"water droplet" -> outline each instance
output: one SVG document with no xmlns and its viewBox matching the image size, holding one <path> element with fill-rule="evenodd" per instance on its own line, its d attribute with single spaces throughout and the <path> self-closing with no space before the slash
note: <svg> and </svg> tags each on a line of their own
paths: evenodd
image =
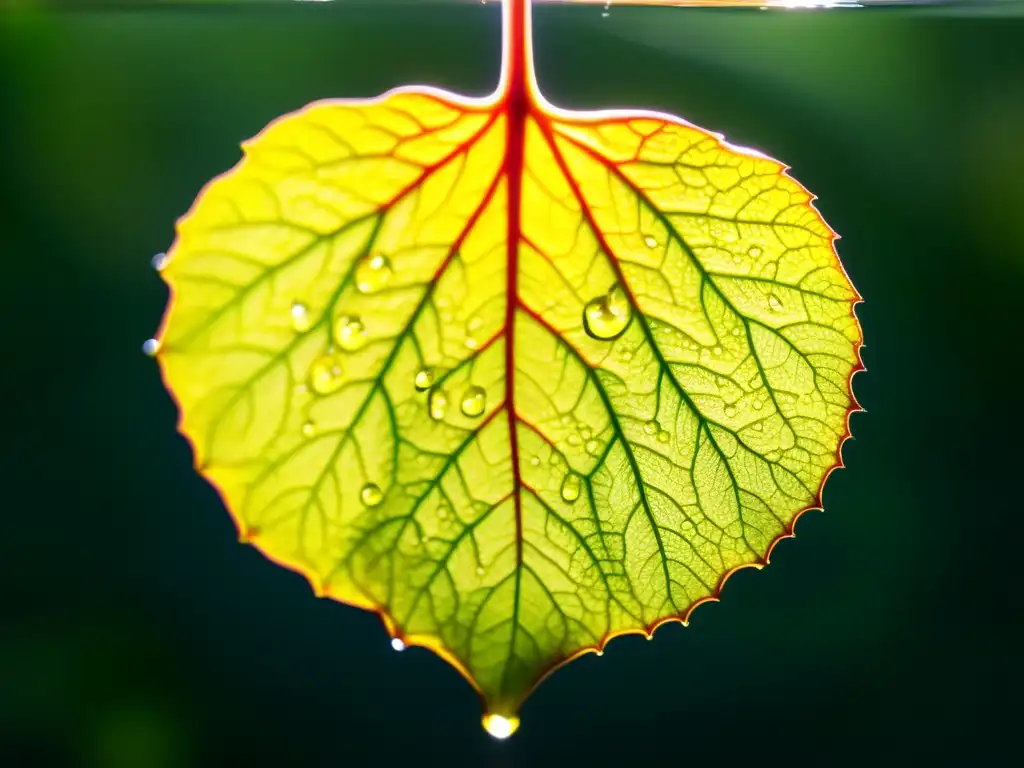
<svg viewBox="0 0 1024 768">
<path fill-rule="evenodd" d="M 560 491 L 562 499 L 569 503 L 573 503 L 579 498 L 581 490 L 580 476 L 573 472 L 569 472 L 563 480 Z"/>
<path fill-rule="evenodd" d="M 660 430 L 657 436 L 657 440 L 662 443 L 667 443 L 670 441 L 671 437 L 670 433 L 665 430 Z"/>
<path fill-rule="evenodd" d="M 649 235 L 644 238 L 645 245 L 649 248 L 653 248 L 657 247 L 658 243 L 656 239 L 652 236 Z"/>
<path fill-rule="evenodd" d="M 568 436 L 567 441 L 569 445 L 576 447 L 582 445 L 583 441 L 579 434 L 573 433 Z"/>
<path fill-rule="evenodd" d="M 438 518 L 443 520 L 447 518 L 449 513 L 449 508 L 443 505 L 438 507 L 437 514 Z"/>
<path fill-rule="evenodd" d="M 464 415 L 468 417 L 475 418 L 480 416 L 484 413 L 486 406 L 486 391 L 482 387 L 473 385 L 469 388 L 464 395 L 461 404 L 461 410 Z"/>
<path fill-rule="evenodd" d="M 584 440 L 589 440 L 593 435 L 593 431 L 591 427 L 585 424 L 584 424 L 579 427 L 579 432 L 581 436 Z"/>
<path fill-rule="evenodd" d="M 754 426 L 755 431 L 763 431 L 763 425 L 761 422 L 757 422 Z"/>
<path fill-rule="evenodd" d="M 335 327 L 335 337 L 339 346 L 346 351 L 352 352 L 360 349 L 366 344 L 367 338 L 365 326 L 359 317 L 341 316 L 338 320 Z"/>
<path fill-rule="evenodd" d="M 562 460 L 558 452 L 552 452 L 549 459 L 549 464 L 553 466 L 557 466 L 561 464 Z"/>
<path fill-rule="evenodd" d="M 506 717 L 494 714 L 488 714 L 483 716 L 482 723 L 485 731 L 495 739 L 502 740 L 509 738 L 518 729 L 520 721 L 518 717 Z"/>
<path fill-rule="evenodd" d="M 334 354 L 326 354 L 316 359 L 310 369 L 310 385 L 314 392 L 320 395 L 330 394 L 340 389 L 343 383 L 343 371 L 338 356 Z"/>
<path fill-rule="evenodd" d="M 659 422 L 655 419 L 645 422 L 644 429 L 645 434 L 652 436 L 656 435 L 660 430 L 660 426 Z"/>
<path fill-rule="evenodd" d="M 430 417 L 435 420 L 440 420 L 444 418 L 448 402 L 448 398 L 444 391 L 438 388 L 432 388 L 428 396 L 428 409 Z"/>
<path fill-rule="evenodd" d="M 481 576 L 485 575 L 485 569 L 481 566 L 476 568 L 476 575 Z"/>
<path fill-rule="evenodd" d="M 311 437 L 315 434 L 316 430 L 315 423 L 312 421 L 308 421 L 303 424 L 302 429 L 302 434 L 307 437 Z"/>
<path fill-rule="evenodd" d="M 771 310 L 777 312 L 782 311 L 783 307 L 781 302 L 774 294 L 770 294 L 768 298 L 768 303 Z"/>
<path fill-rule="evenodd" d="M 630 323 L 632 312 L 628 298 L 620 286 L 616 285 L 611 288 L 607 294 L 597 297 L 588 302 L 584 308 L 583 315 L 583 322 L 586 332 L 592 337 L 599 340 L 611 340 L 616 338 L 624 332 Z"/>
<path fill-rule="evenodd" d="M 748 254 L 750 257 L 755 259 L 761 256 L 762 252 L 761 248 L 755 246 L 748 249 Z"/>
<path fill-rule="evenodd" d="M 360 497 L 362 503 L 368 507 L 374 507 L 380 504 L 383 499 L 383 493 L 379 486 L 373 483 L 368 483 L 361 488 Z"/>
<path fill-rule="evenodd" d="M 530 465 L 534 467 L 539 466 L 541 462 L 539 456 L 533 455 L 530 459 Z"/>
<path fill-rule="evenodd" d="M 731 334 L 734 336 L 738 336 L 742 333 L 740 329 L 741 328 L 736 327 L 732 329 Z"/>
<path fill-rule="evenodd" d="M 721 356 L 723 352 L 723 350 L 721 346 L 716 346 L 712 349 L 712 353 L 716 356 Z"/>
<path fill-rule="evenodd" d="M 307 331 L 311 326 L 311 322 L 307 308 L 305 305 L 299 302 L 294 302 L 291 306 L 290 311 L 291 323 L 294 330 L 299 333 Z"/>
<path fill-rule="evenodd" d="M 475 338 L 471 336 L 467 336 L 464 343 L 466 347 L 471 350 L 476 350 L 479 346 L 479 342 Z"/>
<path fill-rule="evenodd" d="M 586 442 L 585 449 L 588 454 L 595 456 L 599 454 L 601 449 L 601 443 L 595 439 L 591 439 Z"/>
<path fill-rule="evenodd" d="M 731 418 L 735 416 L 737 412 L 736 408 L 732 406 L 727 406 L 724 410 L 726 416 Z"/>
<path fill-rule="evenodd" d="M 381 254 L 376 254 L 362 259 L 356 269 L 355 277 L 357 289 L 363 293 L 374 293 L 380 291 L 386 287 L 392 276 L 392 270 L 389 260 Z"/>
<path fill-rule="evenodd" d="M 143 343 L 142 348 L 143 353 L 148 356 L 151 357 L 155 356 L 159 351 L 160 347 L 160 342 L 154 338 L 150 338 Z"/>
<path fill-rule="evenodd" d="M 162 271 L 167 265 L 169 260 L 166 253 L 161 252 L 154 255 L 151 260 L 152 267 L 157 271 Z"/>
<path fill-rule="evenodd" d="M 398 637 L 392 639 L 390 643 L 394 651 L 400 652 L 404 650 L 406 646 L 404 642 Z"/>
<path fill-rule="evenodd" d="M 433 371 L 429 369 L 425 368 L 417 372 L 414 379 L 414 385 L 417 390 L 422 392 L 428 390 L 433 385 L 435 378 Z"/>
<path fill-rule="evenodd" d="M 474 332 L 483 326 L 483 320 L 479 317 L 472 317 L 467 323 L 467 330 L 470 334 Z"/>
</svg>

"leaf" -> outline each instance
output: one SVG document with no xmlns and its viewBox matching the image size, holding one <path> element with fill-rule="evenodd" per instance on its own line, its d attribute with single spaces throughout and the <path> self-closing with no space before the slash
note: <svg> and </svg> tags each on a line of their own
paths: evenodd
<svg viewBox="0 0 1024 768">
<path fill-rule="evenodd" d="M 404 88 L 369 101 L 326 101 L 275 121 L 244 147 L 245 159 L 206 188 L 182 221 L 161 271 L 174 292 L 159 339 L 159 360 L 202 474 L 219 490 L 245 541 L 308 578 L 317 593 L 379 613 L 397 643 L 430 647 L 459 670 L 484 699 L 492 732 L 511 731 L 521 702 L 548 671 L 627 632 L 647 633 L 668 620 L 686 621 L 696 605 L 716 598 L 731 572 L 761 564 L 803 511 L 818 507 L 824 479 L 837 464 L 854 403 L 849 380 L 859 368 L 860 330 L 852 310 L 858 299 L 833 250 L 834 234 L 812 206 L 812 196 L 777 162 L 672 117 L 655 113 L 569 113 L 549 106 L 514 60 L 496 97 L 475 101 L 428 88 Z"/>
</svg>

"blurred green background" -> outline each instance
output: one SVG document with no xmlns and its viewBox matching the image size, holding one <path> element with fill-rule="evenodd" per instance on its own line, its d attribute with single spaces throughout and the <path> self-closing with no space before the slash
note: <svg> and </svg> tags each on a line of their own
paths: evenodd
<svg viewBox="0 0 1024 768">
<path fill-rule="evenodd" d="M 0 763 L 111 768 L 178 768 L 186 766 L 539 765 L 715 765 L 969 765 L 989 763 L 1014 740 L 1012 682 L 1018 659 L 1009 631 L 1019 623 L 1014 524 L 1021 512 L 1018 464 L 1024 264 L 1024 18 L 876 11 L 801 13 L 659 9 L 542 8 L 536 12 L 537 62 L 547 98 L 569 108 L 644 106 L 669 111 L 787 161 L 841 234 L 840 255 L 866 302 L 858 308 L 868 342 L 854 390 L 868 412 L 854 417 L 845 470 L 834 474 L 825 492 L 826 514 L 809 513 L 763 573 L 744 571 L 728 583 L 722 603 L 699 608 L 688 629 L 668 625 L 651 642 L 629 637 L 556 673 L 525 704 L 521 733 L 508 743 L 493 743 L 479 727 L 479 701 L 459 675 L 424 650 L 394 654 L 376 617 L 313 597 L 305 581 L 240 545 L 217 496 L 195 473 L 155 364 L 139 351 L 161 317 L 167 295 L 149 260 L 172 241 L 174 223 L 206 181 L 239 160 L 239 144 L 277 116 L 324 96 L 368 96 L 411 81 L 482 95 L 497 81 L 499 26 L 497 5 L 380 3 L 293 4 L 0 12 L 0 154 L 3 163 L 0 292 L 3 416 L 0 659 Z"/>
</svg>

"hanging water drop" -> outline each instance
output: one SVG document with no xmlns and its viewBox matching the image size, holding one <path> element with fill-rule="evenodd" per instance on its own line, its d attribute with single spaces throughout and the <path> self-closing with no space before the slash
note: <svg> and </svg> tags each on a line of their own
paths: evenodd
<svg viewBox="0 0 1024 768">
<path fill-rule="evenodd" d="M 515 733 L 519 726 L 519 717 L 506 717 L 494 714 L 488 714 L 483 717 L 482 722 L 485 731 L 494 738 L 499 740 L 503 740 L 508 738 Z"/>
<path fill-rule="evenodd" d="M 363 504 L 368 507 L 374 507 L 380 504 L 383 499 L 383 493 L 379 486 L 373 483 L 368 483 L 361 488 L 360 497 Z"/>
<path fill-rule="evenodd" d="M 296 332 L 305 332 L 312 326 L 307 307 L 303 304 L 299 302 L 294 302 L 291 306 L 290 311 L 291 325 Z"/>
<path fill-rule="evenodd" d="M 429 369 L 425 368 L 418 371 L 414 378 L 414 385 L 417 391 L 427 391 L 433 385 L 435 378 L 433 371 Z"/>
<path fill-rule="evenodd" d="M 573 503 L 580 497 L 581 485 L 580 476 L 573 472 L 569 472 L 563 480 L 560 491 L 562 499 L 569 503 Z"/>
<path fill-rule="evenodd" d="M 399 638 L 396 637 L 391 640 L 391 646 L 396 652 L 400 652 L 404 650 L 406 646 L 404 642 Z"/>
<path fill-rule="evenodd" d="M 471 418 L 476 418 L 483 414 L 486 407 L 486 391 L 481 387 L 475 385 L 466 390 L 461 403 L 461 410 L 464 415 Z"/>
<path fill-rule="evenodd" d="M 392 277 L 392 269 L 389 260 L 380 254 L 364 257 L 357 266 L 355 274 L 357 289 L 363 293 L 375 293 L 385 288 Z"/>
<path fill-rule="evenodd" d="M 154 255 L 151 260 L 152 268 L 159 272 L 163 270 L 167 265 L 169 260 L 166 253 L 161 252 Z"/>
<path fill-rule="evenodd" d="M 335 327 L 335 337 L 339 346 L 346 351 L 353 352 L 365 346 L 367 338 L 365 326 L 359 317 L 340 316 Z"/>
<path fill-rule="evenodd" d="M 447 396 L 444 391 L 439 388 L 432 388 L 428 396 L 428 410 L 431 418 L 438 421 L 444 418 L 448 402 Z"/>
<path fill-rule="evenodd" d="M 630 322 L 632 314 L 631 306 L 628 298 L 620 286 L 616 284 L 609 289 L 608 293 L 593 299 L 586 304 L 583 311 L 583 320 L 584 328 L 591 337 L 600 340 L 612 340 L 623 334 Z"/>
<path fill-rule="evenodd" d="M 315 393 L 321 395 L 327 395 L 339 390 L 344 382 L 340 358 L 334 354 L 326 354 L 316 359 L 313 363 L 310 370 L 310 386 Z"/>
<path fill-rule="evenodd" d="M 151 357 L 155 356 L 159 352 L 160 346 L 160 342 L 154 338 L 150 338 L 143 343 L 142 350 L 145 355 Z"/>
</svg>

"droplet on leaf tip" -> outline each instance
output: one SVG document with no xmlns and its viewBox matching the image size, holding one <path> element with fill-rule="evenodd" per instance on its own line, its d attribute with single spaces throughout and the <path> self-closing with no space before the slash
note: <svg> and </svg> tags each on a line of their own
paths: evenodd
<svg viewBox="0 0 1024 768">
<path fill-rule="evenodd" d="M 404 651 L 406 647 L 405 643 L 401 639 L 396 637 L 397 638 L 392 638 L 391 642 L 390 642 L 392 649 L 398 652 Z"/>
<path fill-rule="evenodd" d="M 367 337 L 365 325 L 358 317 L 341 316 L 338 320 L 335 327 L 335 338 L 339 346 L 345 351 L 352 352 L 359 350 L 366 344 Z"/>
<path fill-rule="evenodd" d="M 599 340 L 613 340 L 622 334 L 629 325 L 632 315 L 631 305 L 623 290 L 616 284 L 605 294 L 589 301 L 583 309 L 583 323 L 585 331 L 592 337 Z"/>
<path fill-rule="evenodd" d="M 364 505 L 368 507 L 374 507 L 380 504 L 383 499 L 383 494 L 379 486 L 374 483 L 368 483 L 362 487 L 360 494 L 360 498 Z"/>
<path fill-rule="evenodd" d="M 488 734 L 494 738 L 499 740 L 503 740 L 508 738 L 518 730 L 520 722 L 518 717 L 509 717 L 493 714 L 485 714 L 482 720 L 483 727 Z"/>
<path fill-rule="evenodd" d="M 154 255 L 151 260 L 152 268 L 159 272 L 163 270 L 167 265 L 169 260 L 166 253 L 161 252 Z"/>
<path fill-rule="evenodd" d="M 142 350 L 145 355 L 151 357 L 155 356 L 159 352 L 160 346 L 160 342 L 154 338 L 150 338 L 145 341 L 142 346 Z"/>
</svg>

